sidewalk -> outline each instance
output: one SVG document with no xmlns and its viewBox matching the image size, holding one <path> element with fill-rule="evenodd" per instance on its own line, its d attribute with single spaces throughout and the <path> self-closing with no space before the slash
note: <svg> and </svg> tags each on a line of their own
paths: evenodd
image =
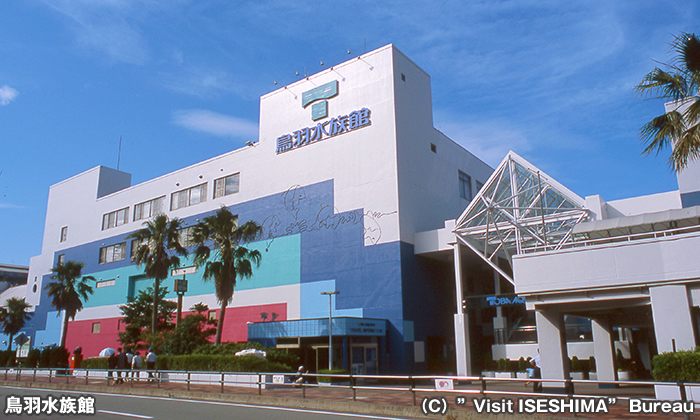
<svg viewBox="0 0 700 420">
<path fill-rule="evenodd" d="M 554 414 L 519 414 L 515 408 L 514 414 L 494 414 L 476 413 L 472 398 L 485 397 L 478 393 L 481 384 L 460 384 L 454 392 L 433 392 L 429 389 L 416 390 L 415 397 L 408 389 L 388 390 L 356 388 L 353 402 L 353 391 L 347 388 L 311 385 L 300 388 L 289 386 L 267 389 L 249 388 L 226 385 L 221 393 L 221 385 L 190 384 L 189 389 L 186 383 L 148 382 L 143 378 L 139 381 L 116 384 L 112 380 L 108 386 L 106 377 L 90 377 L 86 386 L 85 378 L 61 377 L 48 378 L 38 376 L 33 383 L 31 376 L 23 376 L 19 382 L 11 374 L 7 381 L 0 375 L 0 384 L 10 386 L 45 387 L 93 392 L 158 396 L 180 398 L 213 400 L 262 405 L 294 407 L 320 410 L 352 412 L 366 414 L 421 418 L 444 418 L 438 415 L 424 416 L 419 407 L 424 398 L 445 398 L 450 408 L 447 418 L 472 419 L 488 418 L 529 419 L 541 418 L 549 420 L 562 419 L 684 419 L 683 414 L 633 414 L 628 412 L 627 401 L 620 399 L 613 405 L 609 405 L 609 413 L 583 414 L 560 413 Z M 577 384 L 576 394 L 603 395 L 610 397 L 654 398 L 654 392 L 650 387 L 628 386 L 612 389 L 598 389 L 597 385 Z M 484 395 L 494 401 L 499 401 L 503 398 L 513 401 L 516 408 L 518 398 L 540 398 L 536 395 L 521 395 L 531 389 L 523 386 L 521 382 L 489 384 L 487 389 L 499 393 Z M 467 398 L 462 406 L 456 404 L 458 397 Z M 398 385 L 382 385 L 382 387 L 402 387 Z M 365 384 L 369 387 L 380 387 L 375 384 Z"/>
</svg>

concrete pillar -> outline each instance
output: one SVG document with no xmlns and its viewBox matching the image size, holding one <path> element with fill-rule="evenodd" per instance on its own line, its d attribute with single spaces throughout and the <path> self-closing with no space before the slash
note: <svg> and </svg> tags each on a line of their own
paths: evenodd
<svg viewBox="0 0 700 420">
<path fill-rule="evenodd" d="M 615 364 L 615 357 L 614 342 L 612 333 L 612 329 L 607 320 L 601 319 L 591 319 L 594 345 L 594 351 L 596 366 L 597 378 L 601 381 L 613 381 L 617 380 Z M 602 387 L 609 384 L 601 384 L 600 387 Z"/>
<path fill-rule="evenodd" d="M 676 350 L 693 350 L 696 344 L 691 312 L 686 286 L 682 285 L 668 285 L 649 288 L 651 299 L 653 320 L 658 352 L 670 352 Z"/>
<path fill-rule="evenodd" d="M 469 320 L 468 313 L 454 314 L 455 330 L 456 356 L 457 372 L 457 376 L 472 376 L 473 373 L 471 359 L 471 353 L 469 335 Z"/>
<path fill-rule="evenodd" d="M 569 379 L 569 368 L 567 346 L 565 334 L 565 329 L 564 318 L 562 314 L 552 310 L 544 309 L 536 309 L 536 320 L 538 344 L 540 354 L 542 379 Z M 551 383 L 543 382 L 543 392 L 563 392 L 565 384 L 552 382 Z"/>
<path fill-rule="evenodd" d="M 468 309 L 465 313 L 462 302 L 464 295 L 462 284 L 461 253 L 461 247 L 458 241 L 454 244 L 454 260 L 456 300 L 457 308 L 454 316 L 455 336 L 455 343 L 457 374 L 459 376 L 471 376 L 472 372 L 471 353 L 469 339 L 469 328 Z"/>
</svg>

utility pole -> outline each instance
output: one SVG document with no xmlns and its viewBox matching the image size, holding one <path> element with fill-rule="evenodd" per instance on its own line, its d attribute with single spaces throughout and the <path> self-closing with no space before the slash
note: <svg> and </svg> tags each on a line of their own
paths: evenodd
<svg viewBox="0 0 700 420">
<path fill-rule="evenodd" d="M 329 339 L 329 365 L 328 369 L 332 371 L 333 365 L 332 360 L 333 362 L 332 339 L 332 296 L 341 293 L 338 291 L 332 291 L 330 292 L 321 292 L 322 295 L 328 295 L 329 299 L 329 321 L 328 325 Z"/>
</svg>

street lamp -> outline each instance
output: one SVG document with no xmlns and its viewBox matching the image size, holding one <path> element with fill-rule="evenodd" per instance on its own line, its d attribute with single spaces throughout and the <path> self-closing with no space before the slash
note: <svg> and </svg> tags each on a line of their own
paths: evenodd
<svg viewBox="0 0 700 420">
<path fill-rule="evenodd" d="M 329 292 L 321 292 L 322 295 L 329 295 L 329 322 L 328 326 L 329 338 L 329 370 L 332 370 L 332 362 L 333 358 L 332 345 L 332 295 L 339 294 L 339 291 L 333 291 Z"/>
</svg>

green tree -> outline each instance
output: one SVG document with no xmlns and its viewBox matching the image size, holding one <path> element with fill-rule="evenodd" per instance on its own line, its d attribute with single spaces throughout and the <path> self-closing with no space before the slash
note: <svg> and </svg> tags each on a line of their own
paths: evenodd
<svg viewBox="0 0 700 420">
<path fill-rule="evenodd" d="M 60 311 L 65 311 L 65 316 L 63 320 L 62 331 L 59 347 L 65 347 L 68 323 L 69 318 L 74 319 L 76 314 L 83 309 L 83 302 L 88 300 L 89 295 L 93 293 L 93 288 L 88 285 L 87 281 L 95 281 L 95 278 L 91 276 L 82 276 L 81 271 L 85 264 L 81 262 L 71 261 L 67 261 L 63 264 L 58 264 L 50 270 L 55 274 L 50 277 L 54 281 L 47 284 L 45 288 L 51 301 L 52 306 L 58 310 L 60 316 Z"/>
<path fill-rule="evenodd" d="M 8 350 L 11 350 L 12 341 L 15 334 L 17 334 L 24 326 L 27 320 L 31 319 L 31 315 L 26 312 L 32 306 L 25 302 L 24 298 L 12 297 L 7 299 L 4 307 L 0 307 L 0 322 L 2 325 L 3 332 L 9 336 L 8 343 Z"/>
<path fill-rule="evenodd" d="M 154 339 L 152 332 L 147 331 L 152 324 L 153 314 L 153 298 L 154 290 L 151 286 L 143 290 L 139 291 L 137 297 L 128 297 L 125 305 L 118 306 L 123 316 L 122 321 L 126 325 L 125 331 L 119 332 L 119 342 L 126 347 L 131 346 L 135 347 L 142 343 L 151 343 Z M 157 325 L 157 330 L 161 332 L 169 331 L 173 329 L 172 316 L 176 309 L 177 305 L 175 302 L 164 300 L 168 292 L 167 286 L 159 289 L 159 301 L 162 303 L 158 306 Z"/>
<path fill-rule="evenodd" d="M 640 131 L 640 135 L 646 147 L 642 153 L 649 154 L 653 152 L 657 154 L 667 147 L 672 149 L 668 164 L 677 172 L 686 167 L 689 161 L 700 156 L 700 97 L 697 92 L 700 85 L 700 39 L 694 34 L 682 33 L 670 44 L 675 52 L 675 56 L 670 64 L 660 63 L 663 68 L 657 67 L 645 76 L 642 81 L 636 88 L 639 94 L 671 102 L 670 106 L 664 114 L 656 117 L 644 125 Z"/>
<path fill-rule="evenodd" d="M 204 281 L 214 280 L 216 298 L 221 305 L 215 340 L 215 344 L 220 345 L 226 309 L 233 296 L 237 278 L 250 278 L 253 273 L 253 265 L 259 266 L 261 258 L 260 251 L 248 249 L 244 246 L 259 238 L 262 233 L 262 227 L 252 220 L 239 227 L 237 218 L 226 207 L 222 207 L 213 215 L 205 218 L 194 227 L 193 242 L 197 244 L 194 260 L 195 264 L 205 267 L 203 277 Z"/>
<path fill-rule="evenodd" d="M 138 245 L 134 254 L 133 261 L 140 265 L 145 265 L 144 273 L 147 277 L 154 279 L 153 307 L 158 308 L 158 302 L 161 295 L 159 291 L 161 281 L 167 278 L 170 274 L 171 269 L 180 266 L 180 258 L 176 255 L 187 256 L 187 251 L 180 243 L 180 229 L 182 224 L 180 220 L 176 218 L 170 220 L 167 215 L 161 214 L 144 223 L 145 227 L 127 236 L 127 239 L 134 239 Z M 156 315 L 159 310 L 152 311 L 151 324 L 152 335 L 157 333 L 157 323 Z"/>
<path fill-rule="evenodd" d="M 195 311 L 198 313 L 186 315 L 177 326 L 174 332 L 168 335 L 165 341 L 164 349 L 166 353 L 176 355 L 190 354 L 197 348 L 202 345 L 210 343 L 209 338 L 216 333 L 216 328 L 211 326 L 215 323 L 211 321 L 202 313 L 209 310 L 208 306 L 201 303 L 199 303 L 190 308 L 190 311 Z"/>
</svg>

